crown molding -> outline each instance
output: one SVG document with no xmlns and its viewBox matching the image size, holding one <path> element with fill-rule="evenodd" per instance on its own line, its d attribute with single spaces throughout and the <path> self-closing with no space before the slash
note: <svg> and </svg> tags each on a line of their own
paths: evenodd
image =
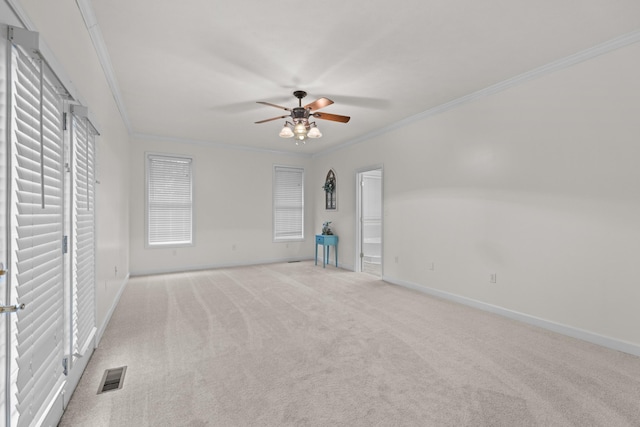
<svg viewBox="0 0 640 427">
<path fill-rule="evenodd" d="M 313 157 L 323 156 L 349 147 L 406 126 L 410 124 L 445 112 L 481 98 L 489 96 L 557 71 L 570 67 L 635 43 L 640 42 L 640 30 L 637 30 L 555 61 L 469 94 L 398 121 L 388 126 L 373 131 L 347 142 L 316 153 Z"/>
<path fill-rule="evenodd" d="M 132 127 L 117 81 L 106 45 L 96 19 L 90 0 L 75 0 L 84 21 L 105 76 L 122 119 L 129 133 L 132 134 Z"/>
<path fill-rule="evenodd" d="M 5 2 L 12 11 L 15 16 L 25 28 L 31 31 L 37 31 L 34 24 L 31 20 L 28 15 L 24 10 L 19 0 L 5 0 Z"/>
<path fill-rule="evenodd" d="M 311 158 L 313 154 L 307 153 L 300 153 L 285 151 L 267 149 L 248 146 L 217 142 L 185 138 L 160 136 L 151 134 L 133 133 L 129 137 L 137 139 L 143 139 L 167 142 L 183 144 L 185 143 L 222 149 L 240 151 L 277 155 L 306 158 Z"/>
</svg>

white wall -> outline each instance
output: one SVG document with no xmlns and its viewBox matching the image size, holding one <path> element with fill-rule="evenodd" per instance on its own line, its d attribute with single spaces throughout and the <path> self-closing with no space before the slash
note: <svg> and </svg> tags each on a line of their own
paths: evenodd
<svg viewBox="0 0 640 427">
<path fill-rule="evenodd" d="M 308 177 L 311 171 L 311 158 L 299 156 L 240 150 L 201 144 L 139 139 L 132 140 L 131 163 L 131 274 L 143 274 L 291 260 L 310 259 L 313 255 L 314 234 L 312 221 L 314 208 L 313 188 Z M 145 152 L 165 153 L 192 156 L 194 160 L 194 246 L 179 248 L 145 248 Z M 272 183 L 273 168 L 275 164 L 301 167 L 305 168 L 305 201 L 307 214 L 305 218 L 305 240 L 301 242 L 273 242 Z"/>
<path fill-rule="evenodd" d="M 129 163 L 129 136 L 107 83 L 93 46 L 75 1 L 54 1 L 22 0 L 20 3 L 43 40 L 56 57 L 47 59 L 59 63 L 84 105 L 88 106 L 100 129 L 101 135 L 96 139 L 98 159 L 97 171 L 99 183 L 96 188 L 96 227 L 97 231 L 96 258 L 96 321 L 98 330 L 102 331 L 129 272 Z"/>
<path fill-rule="evenodd" d="M 384 165 L 384 277 L 396 283 L 423 287 L 501 308 L 623 343 L 629 343 L 640 351 L 640 280 L 640 166 L 640 121 L 637 114 L 640 103 L 640 45 L 635 44 L 419 121 L 342 150 L 314 157 L 314 181 L 321 184 L 328 169 L 333 167 L 338 176 L 339 212 L 331 213 L 316 205 L 315 224 L 330 220 L 340 238 L 340 262 L 345 266 L 355 265 L 355 171 L 378 163 Z M 488 283 L 491 273 L 497 274 L 497 284 Z"/>
</svg>

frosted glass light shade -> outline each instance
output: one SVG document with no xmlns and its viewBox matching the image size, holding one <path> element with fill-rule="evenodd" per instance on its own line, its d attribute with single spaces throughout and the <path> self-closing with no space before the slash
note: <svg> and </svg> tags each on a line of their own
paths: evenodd
<svg viewBox="0 0 640 427">
<path fill-rule="evenodd" d="M 294 136 L 294 134 L 290 127 L 286 126 L 284 126 L 281 131 L 280 130 L 279 136 L 283 138 L 290 138 Z"/>
<path fill-rule="evenodd" d="M 310 138 L 318 138 L 322 137 L 322 135 L 318 128 L 316 127 L 312 127 L 309 131 L 307 135 Z"/>
<path fill-rule="evenodd" d="M 306 127 L 304 123 L 297 123 L 294 127 L 293 132 L 297 135 L 306 135 L 307 131 Z"/>
</svg>

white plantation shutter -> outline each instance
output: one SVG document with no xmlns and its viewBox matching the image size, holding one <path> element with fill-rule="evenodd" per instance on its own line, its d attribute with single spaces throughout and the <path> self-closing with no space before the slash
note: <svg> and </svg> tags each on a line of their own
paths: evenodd
<svg viewBox="0 0 640 427">
<path fill-rule="evenodd" d="M 304 170 L 301 168 L 297 168 L 278 166 L 274 166 L 274 240 L 288 240 L 303 239 L 304 235 L 303 231 L 304 227 Z"/>
<path fill-rule="evenodd" d="M 10 239 L 7 215 L 11 213 L 5 206 L 10 200 L 9 196 L 11 189 L 5 180 L 8 176 L 5 168 L 9 163 L 7 157 L 9 143 L 12 139 L 5 129 L 8 123 L 8 100 L 6 96 L 7 89 L 5 76 L 9 76 L 10 61 L 7 59 L 10 55 L 7 42 L 0 37 L 0 92 L 5 93 L 0 100 L 0 143 L 0 170 L 4 170 L 0 176 L 0 195 L 2 199 L 0 210 L 0 261 L 2 269 L 11 268 L 6 264 L 10 259 L 8 254 L 9 246 L 5 239 Z M 0 384 L 4 384 L 0 391 L 0 426 L 4 426 L 4 419 L 7 412 L 6 399 L 8 392 L 6 385 L 10 383 L 7 367 L 7 340 L 8 336 L 7 325 L 12 317 L 4 315 L 0 320 Z M 6 300 L 9 280 L 7 276 L 0 276 L 0 294 L 1 300 L 4 304 L 11 302 Z"/>
<path fill-rule="evenodd" d="M 11 219 L 12 257 L 11 280 L 18 302 L 27 306 L 16 314 L 12 337 L 16 353 L 12 354 L 11 391 L 14 426 L 29 425 L 40 416 L 62 387 L 63 381 L 62 365 L 63 351 L 63 263 L 62 256 L 63 212 L 63 172 L 62 103 L 51 84 L 43 75 L 41 61 L 34 61 L 13 45 L 12 50 L 11 106 L 12 178 L 12 210 Z"/>
<path fill-rule="evenodd" d="M 147 154 L 147 242 L 149 246 L 174 245 L 187 245 L 192 243 L 192 158 Z"/>
<path fill-rule="evenodd" d="M 73 215 L 72 222 L 73 226 L 72 253 L 73 262 L 72 301 L 72 331 L 73 355 L 83 355 L 86 350 L 88 344 L 96 332 L 94 303 L 95 295 L 95 184 L 95 133 L 87 118 L 74 113 L 72 117 L 72 139 L 73 201 L 72 205 Z"/>
</svg>

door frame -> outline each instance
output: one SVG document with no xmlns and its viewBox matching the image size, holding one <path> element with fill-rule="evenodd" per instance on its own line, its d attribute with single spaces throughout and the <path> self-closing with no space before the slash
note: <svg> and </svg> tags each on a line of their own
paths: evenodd
<svg viewBox="0 0 640 427">
<path fill-rule="evenodd" d="M 362 272 L 362 261 L 361 256 L 363 248 L 362 247 L 362 191 L 361 178 L 365 173 L 379 170 L 381 174 L 381 249 L 381 279 L 384 274 L 384 201 L 384 169 L 383 164 L 379 164 L 361 168 L 355 171 L 355 180 L 356 192 L 355 203 L 356 207 L 355 224 L 355 253 L 354 272 Z"/>
</svg>

